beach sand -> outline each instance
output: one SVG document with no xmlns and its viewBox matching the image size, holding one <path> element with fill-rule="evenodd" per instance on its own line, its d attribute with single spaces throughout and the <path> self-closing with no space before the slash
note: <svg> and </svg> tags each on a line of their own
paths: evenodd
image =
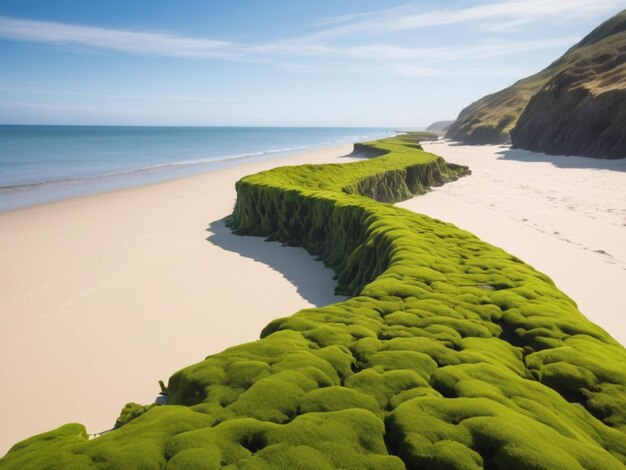
<svg viewBox="0 0 626 470">
<path fill-rule="evenodd" d="M 551 277 L 558 287 L 576 301 L 581 311 L 592 321 L 601 326 L 622 344 L 626 343 L 626 160 L 602 160 L 579 157 L 557 157 L 499 146 L 465 146 L 447 142 L 424 143 L 425 150 L 441 156 L 448 161 L 469 166 L 473 174 L 398 205 L 452 223 L 513 254 Z"/>
<path fill-rule="evenodd" d="M 228 347 L 257 339 L 262 328 L 274 318 L 290 315 L 303 308 L 330 304 L 344 299 L 334 295 L 333 273 L 301 249 L 266 242 L 260 237 L 241 237 L 231 234 L 221 219 L 231 213 L 235 200 L 235 182 L 245 175 L 286 164 L 347 162 L 352 143 L 176 180 L 0 213 L 0 367 L 4 383 L 0 405 L 0 456 L 19 440 L 69 422 L 84 422 L 90 434 L 110 429 L 124 404 L 131 401 L 146 404 L 153 402 L 159 391 L 158 379 L 166 381 L 173 372 Z"/>
</svg>

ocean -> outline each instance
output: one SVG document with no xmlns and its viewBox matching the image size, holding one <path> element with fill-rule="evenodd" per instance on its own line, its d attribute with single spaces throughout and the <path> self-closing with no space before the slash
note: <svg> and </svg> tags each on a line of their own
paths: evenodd
<svg viewBox="0 0 626 470">
<path fill-rule="evenodd" d="M 0 125 L 0 211 L 18 208 L 72 197 L 151 183 L 266 159 L 271 159 L 299 151 L 336 145 L 340 143 L 372 140 L 395 134 L 394 129 L 384 128 L 204 127 L 68 126 L 17 125 Z"/>
</svg>

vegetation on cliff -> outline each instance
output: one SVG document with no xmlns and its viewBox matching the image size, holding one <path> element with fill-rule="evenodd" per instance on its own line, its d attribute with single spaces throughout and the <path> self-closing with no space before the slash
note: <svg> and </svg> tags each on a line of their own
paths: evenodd
<svg viewBox="0 0 626 470">
<path fill-rule="evenodd" d="M 576 60 L 546 83 L 531 99 L 511 133 L 513 147 L 554 154 L 563 154 L 610 158 L 626 157 L 626 10 L 600 27 L 584 40 L 584 44 Z"/>
<path fill-rule="evenodd" d="M 454 121 L 452 120 L 446 120 L 442 121 L 437 121 L 429 125 L 426 129 L 426 131 L 439 133 L 439 132 L 443 133 L 447 131 L 447 130 Z"/>
<path fill-rule="evenodd" d="M 456 120 L 447 130 L 446 137 L 456 141 L 472 145 L 493 144 L 506 143 L 509 139 L 509 132 L 516 124 L 517 120 L 532 96 L 538 91 L 553 73 L 554 64 L 547 69 L 537 74 L 519 81 L 509 87 L 495 93 L 486 96 L 471 104 L 462 110 Z"/>
<path fill-rule="evenodd" d="M 342 165 L 308 165 L 278 168 L 246 177 L 237 183 L 237 203 L 229 223 L 239 234 L 261 236 L 304 247 L 335 270 L 339 292 L 352 295 L 346 302 L 308 310 L 269 323 L 258 341 L 227 349 L 172 375 L 167 387 L 171 403 L 146 409 L 129 406 L 119 429 L 89 441 L 82 425 L 70 424 L 16 444 L 0 462 L 0 468 L 213 469 L 329 469 L 338 468 L 373 469 L 434 468 L 483 469 L 617 469 L 626 464 L 626 350 L 579 312 L 574 302 L 556 288 L 550 279 L 515 257 L 454 226 L 389 204 L 464 174 L 467 170 L 420 150 L 418 142 L 411 135 L 374 142 L 360 148 L 378 157 Z"/>
<path fill-rule="evenodd" d="M 624 89 L 626 81 L 624 56 L 626 49 L 626 9 L 598 27 L 547 68 L 498 92 L 484 97 L 464 109 L 446 133 L 446 137 L 468 144 L 490 144 L 505 143 L 512 135 L 514 144 L 529 149 L 538 137 L 542 142 L 531 148 L 541 151 L 596 156 L 606 149 L 618 147 L 618 139 L 624 139 Z M 584 121 L 588 115 L 593 117 L 590 122 Z M 591 144 L 595 140 L 602 142 L 596 145 Z M 519 122 L 523 112 L 526 116 Z M 575 138 L 582 133 L 580 140 Z"/>
</svg>

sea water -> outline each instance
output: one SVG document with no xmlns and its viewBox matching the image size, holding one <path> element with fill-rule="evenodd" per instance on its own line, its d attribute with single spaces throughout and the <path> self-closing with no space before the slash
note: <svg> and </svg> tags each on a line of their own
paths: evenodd
<svg viewBox="0 0 626 470">
<path fill-rule="evenodd" d="M 156 182 L 280 156 L 304 150 L 352 142 L 376 139 L 395 134 L 394 129 L 375 128 L 214 127 L 57 126 L 0 125 L 0 210 L 7 210 L 72 197 Z"/>
</svg>

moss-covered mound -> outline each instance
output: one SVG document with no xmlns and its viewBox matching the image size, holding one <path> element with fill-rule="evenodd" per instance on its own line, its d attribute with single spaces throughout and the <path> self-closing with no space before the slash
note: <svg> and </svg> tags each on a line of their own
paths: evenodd
<svg viewBox="0 0 626 470">
<path fill-rule="evenodd" d="M 510 134 L 514 142 L 521 147 L 560 154 L 565 153 L 594 156 L 605 155 L 605 149 L 618 148 L 617 135 L 625 136 L 622 105 L 621 112 L 618 107 L 623 104 L 624 94 L 611 93 L 596 100 L 591 99 L 616 87 L 623 89 L 626 76 L 624 65 L 624 53 L 626 49 L 626 9 L 599 26 L 547 68 L 504 89 L 484 97 L 463 109 L 457 119 L 447 130 L 446 137 L 468 144 L 495 144 L 507 142 Z M 558 92 L 573 81 L 585 81 L 585 87 L 577 87 L 577 92 L 570 95 Z M 525 115 L 522 130 L 518 129 L 518 121 L 522 125 L 521 113 Z M 605 141 L 599 145 L 593 145 L 598 140 Z M 583 88 L 588 91 L 588 96 L 581 92 Z M 591 146 L 591 153 L 585 150 Z"/>
<path fill-rule="evenodd" d="M 88 442 L 83 426 L 71 424 L 16 444 L 0 464 L 1 468 L 204 469 L 401 469 L 405 468 L 504 469 L 618 469 L 626 463 L 626 351 L 603 330 L 588 321 L 550 279 L 518 259 L 456 227 L 388 204 L 460 175 L 466 170 L 420 150 L 411 136 L 371 143 L 370 150 L 382 156 L 349 164 L 285 167 L 246 177 L 237 183 L 238 200 L 229 224 L 241 234 L 259 235 L 305 247 L 336 271 L 339 291 L 354 295 L 347 301 L 322 308 L 308 309 L 270 323 L 256 342 L 233 347 L 172 375 L 168 385 L 170 404 L 152 407 L 114 431 Z"/>
</svg>

